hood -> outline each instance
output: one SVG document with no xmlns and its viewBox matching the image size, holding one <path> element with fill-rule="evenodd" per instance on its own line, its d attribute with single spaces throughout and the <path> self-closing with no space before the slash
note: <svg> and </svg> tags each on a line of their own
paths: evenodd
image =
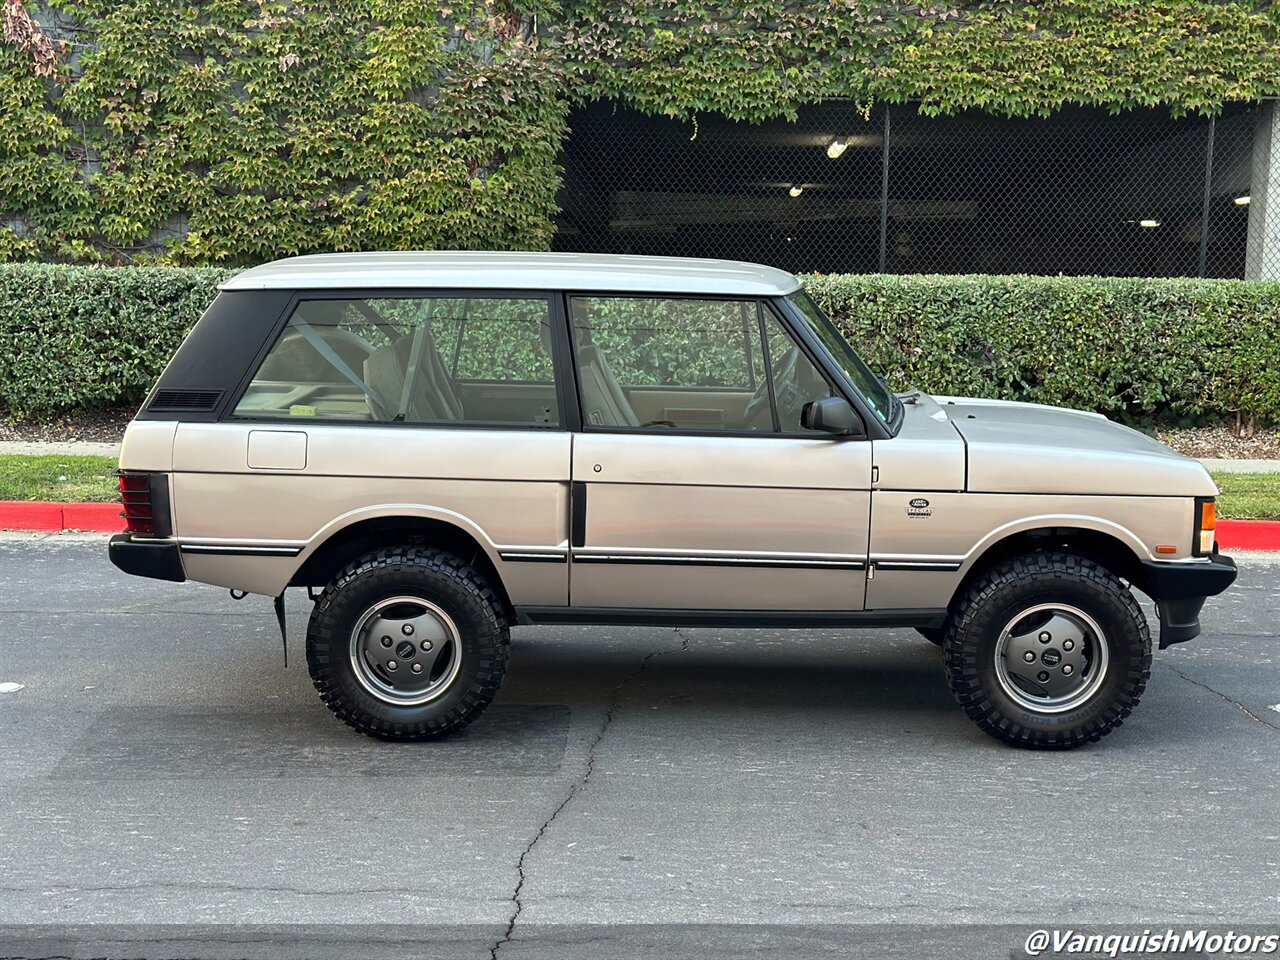
<svg viewBox="0 0 1280 960">
<path fill-rule="evenodd" d="M 1153 438 L 1093 413 L 1027 403 L 937 396 L 935 400 L 967 444 L 968 491 L 1147 496 L 1215 496 L 1218 490 L 1200 462 L 1180 455 Z"/>
</svg>

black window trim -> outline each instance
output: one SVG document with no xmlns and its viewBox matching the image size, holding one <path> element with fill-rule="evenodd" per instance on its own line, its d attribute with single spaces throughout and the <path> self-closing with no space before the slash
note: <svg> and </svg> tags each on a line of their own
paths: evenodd
<svg viewBox="0 0 1280 960">
<path fill-rule="evenodd" d="M 824 371 L 847 402 L 851 404 L 861 419 L 866 437 L 873 440 L 892 439 L 901 428 L 902 416 L 889 423 L 885 423 L 879 418 L 830 352 L 799 314 L 798 309 L 790 301 L 790 297 L 804 288 L 799 289 L 770 299 L 770 306 L 781 321 L 807 349 L 811 359 L 820 370 Z"/>
<path fill-rule="evenodd" d="M 769 346 L 767 330 L 765 322 L 765 309 L 762 303 L 757 299 L 756 308 L 756 324 L 762 352 L 763 374 L 767 388 L 773 427 L 773 431 L 778 434 L 783 434 L 780 417 L 776 400 L 776 387 L 772 370 L 773 360 Z"/>
<path fill-rule="evenodd" d="M 469 429 L 506 431 L 565 432 L 573 430 L 578 407 L 575 375 L 561 365 L 566 358 L 557 348 L 557 330 L 564 327 L 563 299 L 555 290 L 538 290 L 483 288 L 415 287 L 408 288 L 358 287 L 356 288 L 294 289 L 242 379 L 223 406 L 217 422 L 363 427 L 388 427 L 400 429 Z M 235 411 L 262 365 L 283 335 L 299 304 L 304 301 L 327 300 L 363 301 L 372 299 L 407 299 L 430 300 L 450 299 L 541 300 L 547 303 L 553 343 L 552 357 L 553 380 L 560 423 L 555 424 L 515 423 L 488 421 L 388 421 L 321 417 L 292 418 L 277 416 L 256 416 L 236 415 Z M 566 387 L 570 380 L 573 384 L 572 397 Z"/>
<path fill-rule="evenodd" d="M 562 292 L 563 310 L 562 326 L 569 342 L 574 378 L 572 399 L 578 410 L 576 432 L 621 434 L 634 436 L 742 437 L 850 442 L 890 438 L 894 436 L 867 407 L 859 394 L 806 325 L 792 316 L 785 300 L 790 294 L 751 295 L 680 293 L 661 291 L 612 291 L 601 289 L 567 289 Z M 571 302 L 576 297 L 592 297 L 618 299 L 655 299 L 712 300 L 724 302 L 755 301 L 761 309 L 768 309 L 800 348 L 802 352 L 850 404 L 863 423 L 863 436 L 838 437 L 815 433 L 807 434 L 783 432 L 779 430 L 764 431 L 673 428 L 637 428 L 587 425 L 581 414 L 581 398 L 577 388 L 577 355 L 574 346 Z M 772 396 L 772 369 L 765 370 L 769 382 L 774 420 L 778 427 L 776 404 Z"/>
</svg>

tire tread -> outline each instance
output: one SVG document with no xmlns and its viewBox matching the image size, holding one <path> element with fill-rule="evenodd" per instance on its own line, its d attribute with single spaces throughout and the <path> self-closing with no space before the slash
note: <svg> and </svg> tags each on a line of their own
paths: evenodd
<svg viewBox="0 0 1280 960">
<path fill-rule="evenodd" d="M 386 740 L 416 741 L 442 736 L 466 726 L 486 708 L 499 691 L 509 658 L 509 625 L 499 597 L 483 576 L 455 554 L 422 546 L 402 545 L 376 549 L 352 561 L 325 587 L 310 616 L 307 641 L 307 660 L 312 682 L 326 706 L 344 723 L 363 734 Z M 335 605 L 353 581 L 375 582 L 397 576 L 407 568 L 453 585 L 460 595 L 456 599 L 493 639 L 491 647 L 482 651 L 476 673 L 461 699 L 442 715 L 396 720 L 367 710 L 343 688 L 335 672 L 335 658 L 344 662 L 349 638 L 335 613 Z M 390 707 L 384 712 L 408 714 L 419 709 Z M 459 623 L 460 632 L 467 628 Z"/>
<path fill-rule="evenodd" d="M 1100 740 L 1123 723 L 1140 699 L 1150 675 L 1151 657 L 1150 626 L 1132 594 L 1115 575 L 1093 560 L 1067 553 L 1036 553 L 1015 557 L 997 564 L 978 576 L 952 610 L 943 643 L 946 675 L 954 697 L 968 716 L 985 732 L 1009 744 L 1036 749 L 1069 749 Z M 991 697 L 982 681 L 977 650 L 983 630 L 991 626 L 983 621 L 987 611 L 998 605 L 1001 594 L 1030 580 L 1065 579 L 1101 592 L 1101 596 L 1117 603 L 1123 611 L 1125 637 L 1112 637 L 1111 669 L 1124 669 L 1118 692 L 1099 714 L 1075 726 L 1051 731 L 1026 726 L 1007 716 Z"/>
</svg>

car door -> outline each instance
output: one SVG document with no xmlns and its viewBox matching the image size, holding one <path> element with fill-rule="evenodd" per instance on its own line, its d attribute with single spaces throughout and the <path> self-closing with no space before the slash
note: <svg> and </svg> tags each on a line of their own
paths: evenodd
<svg viewBox="0 0 1280 960">
<path fill-rule="evenodd" d="M 572 607 L 750 611 L 838 611 L 864 608 L 871 474 L 870 442 L 841 438 L 804 429 L 798 420 L 804 403 L 833 393 L 831 384 L 765 301 L 681 296 L 630 297 L 583 294 L 567 298 L 583 427 L 573 438 L 570 597 Z"/>
</svg>

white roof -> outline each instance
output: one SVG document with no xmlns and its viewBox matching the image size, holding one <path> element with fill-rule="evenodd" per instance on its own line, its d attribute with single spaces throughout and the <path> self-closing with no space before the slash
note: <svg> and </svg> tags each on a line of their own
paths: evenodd
<svg viewBox="0 0 1280 960">
<path fill-rule="evenodd" d="M 310 255 L 283 259 L 249 269 L 220 284 L 223 290 L 369 288 L 447 288 L 590 291 L 767 296 L 789 294 L 800 287 L 800 281 L 789 273 L 763 265 L 725 260 L 567 253 L 485 252 L 377 252 Z"/>
</svg>

